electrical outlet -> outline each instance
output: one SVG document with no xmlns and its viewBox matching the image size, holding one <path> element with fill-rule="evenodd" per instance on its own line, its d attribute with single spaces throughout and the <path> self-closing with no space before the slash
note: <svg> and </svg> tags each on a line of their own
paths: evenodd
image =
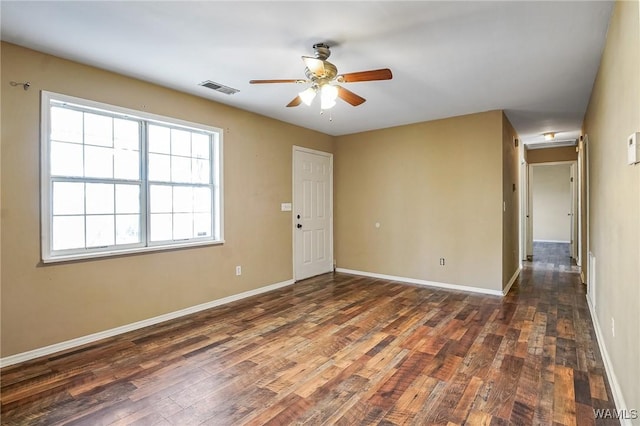
<svg viewBox="0 0 640 426">
<path fill-rule="evenodd" d="M 440 266 L 444 266 L 445 264 L 445 258 L 440 258 Z"/>
<path fill-rule="evenodd" d="M 615 337 L 615 322 L 613 316 L 611 319 L 611 324 L 612 336 Z"/>
<path fill-rule="evenodd" d="M 242 274 L 242 270 L 241 266 L 236 266 L 235 272 L 236 274 L 236 276 L 240 276 Z"/>
</svg>

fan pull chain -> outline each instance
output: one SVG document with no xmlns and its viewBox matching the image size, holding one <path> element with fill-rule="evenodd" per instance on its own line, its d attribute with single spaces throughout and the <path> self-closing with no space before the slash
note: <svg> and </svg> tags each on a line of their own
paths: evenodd
<svg viewBox="0 0 640 426">
<path fill-rule="evenodd" d="M 332 122 L 332 112 L 330 108 L 329 111 L 329 121 Z M 324 115 L 324 110 L 321 109 L 320 111 L 320 115 Z"/>
</svg>

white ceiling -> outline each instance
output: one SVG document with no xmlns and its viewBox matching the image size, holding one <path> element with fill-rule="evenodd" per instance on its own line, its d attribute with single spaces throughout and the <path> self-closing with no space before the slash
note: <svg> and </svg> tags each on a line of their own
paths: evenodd
<svg viewBox="0 0 640 426">
<path fill-rule="evenodd" d="M 495 109 L 504 109 L 524 142 L 542 141 L 541 133 L 553 130 L 559 139 L 577 138 L 600 60 L 613 3 L 609 1 L 486 1 L 452 2 L 412 1 L 251 2 L 243 1 L 166 2 L 130 1 L 82 2 L 68 1 L 23 2 L 1 1 L 1 40 L 142 79 L 328 134 L 339 135 Z M 340 101 L 328 114 L 320 115 L 317 102 L 310 107 L 284 108 L 305 86 L 293 84 L 249 85 L 249 79 L 304 78 L 302 55 L 313 55 L 312 44 L 325 41 L 332 46 L 331 62 L 343 73 L 388 67 L 393 71 L 393 80 L 344 84 L 348 88 L 368 100 L 357 108 Z M 228 96 L 197 85 L 207 79 L 241 90 L 238 94 Z"/>
</svg>

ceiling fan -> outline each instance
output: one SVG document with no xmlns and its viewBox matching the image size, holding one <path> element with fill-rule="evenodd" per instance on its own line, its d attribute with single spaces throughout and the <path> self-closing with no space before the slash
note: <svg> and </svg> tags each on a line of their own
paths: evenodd
<svg viewBox="0 0 640 426">
<path fill-rule="evenodd" d="M 317 94 L 320 93 L 322 110 L 333 108 L 338 97 L 353 106 L 357 106 L 365 102 L 364 98 L 335 83 L 343 83 L 360 82 L 392 79 L 392 72 L 388 68 L 342 74 L 338 74 L 337 67 L 333 64 L 327 61 L 331 53 L 328 45 L 324 43 L 313 44 L 314 57 L 302 56 L 305 66 L 305 74 L 308 79 L 282 79 L 260 80 L 250 80 L 249 84 L 287 83 L 310 84 L 312 85 L 301 93 L 285 106 L 294 107 L 304 103 L 309 106 Z"/>
</svg>

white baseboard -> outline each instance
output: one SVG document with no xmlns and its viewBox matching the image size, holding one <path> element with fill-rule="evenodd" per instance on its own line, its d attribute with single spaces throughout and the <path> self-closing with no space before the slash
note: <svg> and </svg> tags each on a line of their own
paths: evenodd
<svg viewBox="0 0 640 426">
<path fill-rule="evenodd" d="M 226 304 L 246 298 L 264 293 L 294 284 L 295 279 L 285 281 L 269 285 L 234 295 L 190 307 L 133 323 L 73 339 L 21 353 L 2 358 L 0 358 L 0 368 L 5 367 L 76 347 L 145 327 L 191 314 L 208 309 Z"/>
<path fill-rule="evenodd" d="M 518 277 L 521 271 L 522 267 L 523 266 L 519 266 L 518 268 L 510 279 L 506 286 L 502 291 L 503 296 L 507 294 L 514 283 Z"/>
<path fill-rule="evenodd" d="M 503 291 L 482 288 L 466 286 L 454 284 L 444 283 L 424 280 L 404 277 L 361 271 L 342 268 L 336 268 L 336 272 L 382 279 L 393 281 L 405 282 L 408 283 L 452 290 L 486 294 L 497 296 L 503 296 Z"/>
<path fill-rule="evenodd" d="M 567 244 L 571 242 L 567 240 L 533 240 L 533 242 L 551 243 L 565 243 Z"/>
<path fill-rule="evenodd" d="M 615 404 L 618 411 L 623 411 L 627 412 L 627 406 L 623 396 L 623 394 L 616 376 L 606 347 L 601 329 L 597 316 L 589 298 L 586 297 L 594 328 L 598 345 L 603 359 L 605 369 L 612 392 Z M 630 419 L 620 418 L 619 421 L 622 426 L 632 426 L 632 423 Z"/>
</svg>

